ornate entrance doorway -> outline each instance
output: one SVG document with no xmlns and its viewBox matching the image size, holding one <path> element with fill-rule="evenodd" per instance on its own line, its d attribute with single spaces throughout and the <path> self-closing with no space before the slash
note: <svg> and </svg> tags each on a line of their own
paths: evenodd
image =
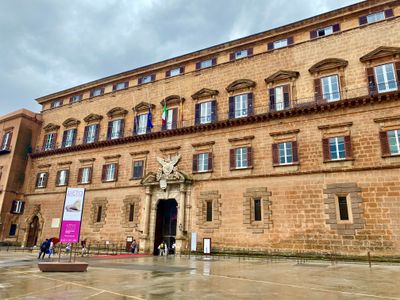
<svg viewBox="0 0 400 300">
<path fill-rule="evenodd" d="M 38 216 L 35 216 L 29 225 L 29 229 L 28 234 L 26 245 L 27 247 L 31 247 L 37 244 L 38 236 L 39 224 L 39 220 Z"/>
<path fill-rule="evenodd" d="M 177 203 L 175 199 L 163 199 L 158 202 L 157 208 L 156 223 L 155 230 L 154 247 L 153 254 L 158 256 L 159 252 L 158 247 L 163 240 L 169 249 L 171 249 L 172 245 L 175 241 L 176 234 L 177 216 Z"/>
</svg>

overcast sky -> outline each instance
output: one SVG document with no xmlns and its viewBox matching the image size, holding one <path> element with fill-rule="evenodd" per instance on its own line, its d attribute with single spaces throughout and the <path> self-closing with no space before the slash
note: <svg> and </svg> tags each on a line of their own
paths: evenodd
<svg viewBox="0 0 400 300">
<path fill-rule="evenodd" d="M 357 0 L 229 0 L 63 0 L 0 0 L 0 115 L 22 108 L 27 108 L 34 111 L 40 110 L 34 99 L 67 88 L 141 66 L 280 26 L 318 14 L 358 2 Z"/>
</svg>

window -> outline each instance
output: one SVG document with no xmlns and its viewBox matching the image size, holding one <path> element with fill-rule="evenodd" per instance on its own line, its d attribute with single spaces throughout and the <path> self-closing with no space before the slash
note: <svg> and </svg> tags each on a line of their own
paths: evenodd
<svg viewBox="0 0 400 300">
<path fill-rule="evenodd" d="M 148 114 L 146 113 L 144 114 L 143 114 L 136 116 L 135 121 L 136 134 L 140 135 L 142 134 L 146 134 L 148 131 Z"/>
<path fill-rule="evenodd" d="M 202 69 L 210 67 L 216 65 L 216 58 L 214 58 L 206 60 L 196 63 L 196 69 Z"/>
<path fill-rule="evenodd" d="M 204 124 L 211 123 L 216 120 L 215 119 L 216 102 L 214 101 L 207 101 L 209 102 L 205 102 L 197 104 L 196 103 L 195 110 L 195 123 L 196 125 L 200 124 Z"/>
<path fill-rule="evenodd" d="M 235 109 L 234 111 L 235 111 L 234 117 L 236 118 L 245 117 L 248 115 L 248 98 L 247 94 L 242 94 L 244 95 L 239 95 L 234 97 L 235 101 L 234 105 Z"/>
<path fill-rule="evenodd" d="M 104 88 L 96 88 L 92 90 L 91 89 L 90 96 L 93 97 L 100 96 L 104 94 Z"/>
<path fill-rule="evenodd" d="M 69 170 L 59 170 L 57 174 L 57 180 L 56 182 L 57 186 L 66 186 L 68 184 L 69 174 Z"/>
<path fill-rule="evenodd" d="M 235 118 L 237 118 L 249 116 L 253 114 L 253 94 L 251 93 L 246 93 L 248 94 L 243 94 L 229 97 L 229 117 L 230 119 Z"/>
<path fill-rule="evenodd" d="M 240 147 L 242 148 L 231 149 L 230 152 L 230 168 L 233 169 L 238 169 L 247 168 L 251 167 L 252 163 L 252 154 L 251 147 Z"/>
<path fill-rule="evenodd" d="M 292 142 L 285 142 L 279 144 L 279 163 L 282 164 L 289 164 L 293 163 L 292 144 Z"/>
<path fill-rule="evenodd" d="M 144 76 L 138 79 L 138 84 L 141 85 L 139 84 L 144 84 L 149 83 L 155 81 L 156 77 L 155 74 L 150 75 Z"/>
<path fill-rule="evenodd" d="M 239 59 L 253 55 L 253 49 L 251 48 L 247 49 L 245 49 L 234 52 L 230 54 L 230 61 Z"/>
<path fill-rule="evenodd" d="M 314 38 L 326 36 L 332 34 L 332 33 L 340 31 L 340 24 L 336 24 L 329 26 L 315 30 L 310 32 L 310 38 L 312 39 Z"/>
<path fill-rule="evenodd" d="M 178 108 L 170 108 L 172 109 L 167 109 L 166 120 L 165 126 L 164 124 L 162 128 L 168 130 L 177 128 L 177 122 Z"/>
<path fill-rule="evenodd" d="M 368 15 L 359 17 L 359 24 L 362 25 L 369 24 L 383 20 L 394 16 L 393 10 L 391 9 L 386 9 L 388 10 L 372 13 Z"/>
<path fill-rule="evenodd" d="M 91 182 L 92 168 L 93 167 L 82 167 L 84 168 L 80 168 L 78 174 L 78 183 L 83 184 L 88 184 Z"/>
<path fill-rule="evenodd" d="M 206 221 L 208 222 L 212 222 L 213 217 L 212 206 L 212 201 L 207 201 L 206 204 Z"/>
<path fill-rule="evenodd" d="M 24 210 L 25 203 L 24 201 L 14 200 L 13 200 L 11 209 L 11 213 L 14 214 L 22 214 Z"/>
<path fill-rule="evenodd" d="M 47 184 L 48 173 L 46 172 L 40 172 L 42 173 L 38 173 L 36 183 L 36 187 L 39 188 L 45 188 Z"/>
<path fill-rule="evenodd" d="M 390 154 L 392 155 L 396 155 L 400 154 L 400 129 L 398 130 L 392 130 L 387 132 L 388 141 L 389 141 Z"/>
<path fill-rule="evenodd" d="M 330 156 L 331 160 L 337 160 L 344 159 L 346 158 L 345 151 L 345 146 L 344 137 L 333 137 L 335 138 L 330 138 L 329 141 Z"/>
<path fill-rule="evenodd" d="M 134 208 L 135 208 L 134 204 L 130 204 L 129 207 L 129 222 L 133 222 L 134 220 Z"/>
<path fill-rule="evenodd" d="M 117 139 L 123 137 L 123 130 L 124 120 L 122 119 L 117 119 L 119 120 L 110 121 L 108 125 L 108 129 L 107 138 L 109 140 Z"/>
<path fill-rule="evenodd" d="M 268 43 L 268 50 L 272 50 L 282 48 L 290 45 L 294 43 L 294 40 L 292 36 L 287 38 L 278 40 L 271 42 Z"/>
<path fill-rule="evenodd" d="M 15 236 L 16 234 L 17 228 L 17 224 L 12 224 L 10 225 L 9 236 Z"/>
<path fill-rule="evenodd" d="M 57 99 L 59 100 L 55 100 L 51 102 L 51 108 L 54 108 L 62 106 L 63 102 L 63 100 Z"/>
<path fill-rule="evenodd" d="M 273 144 L 272 147 L 273 163 L 275 166 L 278 165 L 290 165 L 298 162 L 298 150 L 297 141 L 293 141 L 291 142 L 285 142 Z"/>
<path fill-rule="evenodd" d="M 346 196 L 338 196 L 337 198 L 338 204 L 337 202 L 338 214 L 339 212 L 338 216 L 340 221 L 348 221 L 350 220 L 349 215 L 349 209 L 348 200 Z"/>
<path fill-rule="evenodd" d="M 166 77 L 173 77 L 184 73 L 184 67 L 178 67 L 180 68 L 176 68 L 166 71 Z"/>
<path fill-rule="evenodd" d="M 386 65 L 381 65 L 374 68 L 375 72 L 375 75 L 379 94 L 380 93 L 387 92 L 397 90 L 397 85 L 396 78 L 394 70 L 394 65 L 392 64 L 384 64 Z"/>
<path fill-rule="evenodd" d="M 10 150 L 12 136 L 13 132 L 11 131 L 7 131 L 3 136 L 2 142 L 1 144 L 1 148 L 0 150 Z"/>
<path fill-rule="evenodd" d="M 62 145 L 63 149 L 64 148 L 70 147 L 75 145 L 76 137 L 76 133 L 77 131 L 74 127 L 73 129 L 69 129 L 64 131 Z"/>
<path fill-rule="evenodd" d="M 259 199 L 254 199 L 254 221 L 260 221 L 262 220 L 261 211 L 261 200 Z"/>
<path fill-rule="evenodd" d="M 144 162 L 143 160 L 133 161 L 133 179 L 139 179 L 143 177 L 144 166 Z"/>
<path fill-rule="evenodd" d="M 98 141 L 99 125 L 100 124 L 93 124 L 85 127 L 84 136 L 84 142 L 85 144 L 89 144 L 94 143 Z"/>
<path fill-rule="evenodd" d="M 322 90 L 323 95 L 323 99 L 328 101 L 328 102 L 340 100 L 340 94 L 339 89 L 338 76 L 337 75 L 334 75 L 330 76 L 321 78 Z"/>
<path fill-rule="evenodd" d="M 129 82 L 118 82 L 120 83 L 113 84 L 113 91 L 123 90 L 124 89 L 128 88 L 129 84 Z"/>
<path fill-rule="evenodd" d="M 112 164 L 107 164 L 103 166 L 102 181 L 105 182 L 110 182 L 115 181 L 117 180 L 118 166 L 116 163 L 110 163 Z"/>
<path fill-rule="evenodd" d="M 102 206 L 98 206 L 97 209 L 96 219 L 96 223 L 98 223 L 102 221 Z"/>
<path fill-rule="evenodd" d="M 212 170 L 212 153 L 201 153 L 199 154 L 195 154 L 193 157 L 193 172 L 207 172 Z"/>
<path fill-rule="evenodd" d="M 73 103 L 81 101 L 83 96 L 81 95 L 83 94 L 78 94 L 80 95 L 74 95 L 70 97 L 70 103 Z"/>
<path fill-rule="evenodd" d="M 290 102 L 289 85 L 283 85 L 285 86 L 281 86 L 273 88 L 269 90 L 270 102 L 270 110 L 273 111 L 280 111 L 286 109 L 290 107 Z"/>
</svg>

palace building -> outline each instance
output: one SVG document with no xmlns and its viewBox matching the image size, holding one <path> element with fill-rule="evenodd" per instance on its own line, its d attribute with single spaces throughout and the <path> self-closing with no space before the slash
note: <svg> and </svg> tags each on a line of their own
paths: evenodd
<svg viewBox="0 0 400 300">
<path fill-rule="evenodd" d="M 140 252 L 153 253 L 163 240 L 170 244 L 175 241 L 177 252 L 190 250 L 192 234 L 196 234 L 198 250 L 202 250 L 203 238 L 210 238 L 212 251 L 273 251 L 323 253 L 334 251 L 341 254 L 360 255 L 368 251 L 385 256 L 398 255 L 400 248 L 400 1 L 387 0 L 362 2 L 294 23 L 84 84 L 36 99 L 42 105 L 40 129 L 27 166 L 23 194 L 17 193 L 14 200 L 22 201 L 25 209 L 13 222 L 10 211 L 2 212 L 3 240 L 19 242 L 28 247 L 47 237 L 58 236 L 66 187 L 85 187 L 85 192 L 81 236 L 90 242 L 125 241 L 130 237 L 137 240 Z"/>
</svg>

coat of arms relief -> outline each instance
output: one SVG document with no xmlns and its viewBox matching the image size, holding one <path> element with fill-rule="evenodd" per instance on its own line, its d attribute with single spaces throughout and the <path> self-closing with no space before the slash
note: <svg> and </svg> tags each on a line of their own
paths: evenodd
<svg viewBox="0 0 400 300">
<path fill-rule="evenodd" d="M 167 158 L 161 158 L 157 157 L 157 160 L 161 166 L 159 168 L 156 174 L 156 180 L 160 182 L 160 188 L 165 190 L 167 187 L 167 180 L 179 180 L 180 176 L 178 172 L 178 167 L 176 166 L 179 161 L 182 155 L 178 154 L 172 157 L 170 156 Z"/>
</svg>

